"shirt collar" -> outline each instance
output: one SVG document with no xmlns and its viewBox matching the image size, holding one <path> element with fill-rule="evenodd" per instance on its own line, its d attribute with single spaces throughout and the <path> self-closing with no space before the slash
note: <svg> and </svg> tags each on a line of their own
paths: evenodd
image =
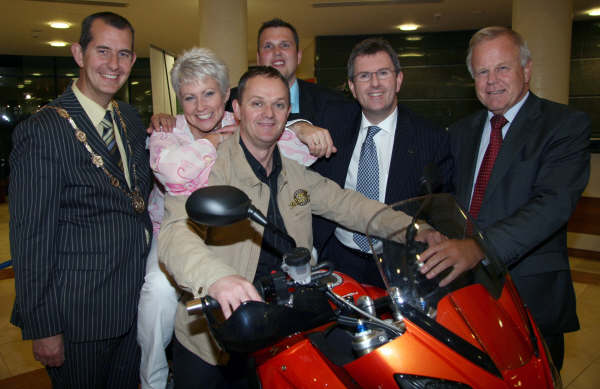
<svg viewBox="0 0 600 389">
<path fill-rule="evenodd" d="M 282 169 L 282 161 L 277 145 L 275 147 L 273 154 L 273 165 L 272 169 L 271 174 L 267 176 L 266 170 L 260 163 L 249 151 L 246 147 L 241 137 L 239 139 L 239 143 L 243 151 L 247 161 L 257 178 L 264 183 L 268 184 L 268 180 L 278 177 Z"/>
<path fill-rule="evenodd" d="M 529 91 L 528 91 L 525 96 L 514 105 L 506 112 L 503 115 L 508 122 L 508 123 L 512 123 L 522 106 L 524 104 L 530 93 Z M 488 111 L 488 119 L 487 117 L 488 123 L 491 119 L 495 114 L 490 111 Z"/>
<path fill-rule="evenodd" d="M 85 95 L 76 85 L 77 79 L 73 81 L 71 86 L 74 93 L 77 99 L 94 126 L 97 128 L 104 117 L 107 109 L 112 112 L 112 101 L 106 109 Z"/>
<path fill-rule="evenodd" d="M 373 124 L 368 120 L 363 111 L 362 116 L 361 129 L 367 130 L 371 126 L 375 126 L 379 127 L 384 131 L 389 134 L 393 134 L 395 131 L 397 123 L 397 116 L 398 108 L 396 107 L 394 111 L 389 115 L 384 120 L 377 124 Z"/>
</svg>

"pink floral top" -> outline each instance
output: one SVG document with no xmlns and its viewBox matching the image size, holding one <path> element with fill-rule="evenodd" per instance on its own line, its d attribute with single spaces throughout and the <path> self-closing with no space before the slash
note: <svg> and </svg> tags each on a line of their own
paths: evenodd
<svg viewBox="0 0 600 389">
<path fill-rule="evenodd" d="M 149 139 L 148 147 L 150 152 L 150 165 L 156 178 L 161 185 L 155 185 L 150 195 L 148 209 L 153 225 L 153 231 L 156 237 L 159 231 L 161 222 L 164 215 L 164 190 L 172 195 L 189 195 L 197 189 L 206 186 L 210 171 L 217 157 L 217 151 L 211 142 L 205 139 L 199 139 L 195 140 L 183 115 L 176 115 L 176 125 L 172 133 L 154 132 Z M 285 128 L 278 142 L 278 147 L 284 156 L 306 166 L 310 166 L 317 158 L 311 155 L 307 146 L 300 141 L 291 129 Z M 231 112 L 225 112 L 222 122 L 222 127 L 236 124 L 234 116 Z"/>
</svg>

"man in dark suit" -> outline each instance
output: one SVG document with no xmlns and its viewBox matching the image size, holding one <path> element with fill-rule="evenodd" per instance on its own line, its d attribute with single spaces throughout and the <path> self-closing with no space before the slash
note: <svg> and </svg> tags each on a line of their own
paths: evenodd
<svg viewBox="0 0 600 389">
<path fill-rule="evenodd" d="M 143 122 L 133 107 L 111 99 L 127 80 L 136 57 L 133 51 L 133 28 L 125 18 L 105 11 L 88 17 L 83 21 L 80 41 L 72 45 L 72 54 L 80 69 L 80 78 L 60 96 L 15 129 L 11 158 L 10 211 L 10 237 L 15 273 L 16 297 L 11 322 L 22 328 L 23 339 L 33 339 L 33 356 L 46 367 L 54 388 L 137 388 L 139 357 L 135 336 L 137 304 L 145 269 L 151 226 L 145 205 L 151 183 Z"/>
<path fill-rule="evenodd" d="M 288 120 L 303 118 L 318 126 L 322 112 L 330 102 L 344 99 L 342 95 L 312 83 L 297 79 L 296 70 L 302 59 L 302 51 L 299 47 L 299 39 L 296 29 L 290 24 L 280 19 L 276 18 L 263 23 L 258 32 L 257 43 L 257 65 L 270 66 L 279 70 L 287 81 L 290 89 L 292 109 Z M 232 112 L 232 100 L 237 98 L 237 87 L 231 90 L 230 98 L 225 109 Z"/>
<path fill-rule="evenodd" d="M 455 183 L 458 201 L 470 214 L 487 236 L 489 243 L 507 266 L 521 297 L 528 306 L 548 345 L 555 365 L 561 369 L 564 351 L 563 333 L 579 329 L 566 245 L 566 224 L 588 180 L 590 168 L 588 145 L 590 122 L 586 114 L 570 110 L 566 106 L 539 98 L 528 90 L 532 64 L 528 48 L 519 34 L 504 27 L 488 27 L 477 32 L 471 39 L 467 64 L 474 79 L 477 97 L 487 109 L 476 113 L 451 126 L 452 151 L 456 161 Z M 423 271 L 432 277 L 450 266 L 453 270 L 442 283 L 448 282 L 483 259 L 483 254 L 473 239 L 447 241 L 430 249 L 421 256 L 426 261 Z"/>
<path fill-rule="evenodd" d="M 433 125 L 398 103 L 397 94 L 402 86 L 403 76 L 397 54 L 387 42 L 381 39 L 367 39 L 357 44 L 350 55 L 348 62 L 348 85 L 357 102 L 337 102 L 327 105 L 317 122 L 320 126 L 328 129 L 338 151 L 328 159 L 322 158 L 312 166 L 315 170 L 338 183 L 341 187 L 357 190 L 370 197 L 389 204 L 421 194 L 419 180 L 426 165 L 432 163 L 437 164 L 443 177 L 442 190 L 449 191 L 453 165 L 450 153 L 449 137 L 447 132 Z M 319 254 L 319 261 L 333 261 L 337 269 L 362 282 L 381 286 L 382 282 L 376 267 L 363 238 L 323 218 L 315 217 L 313 221 L 315 244 Z M 373 167 L 377 167 L 377 181 L 369 183 L 369 178 L 375 175 Z M 370 134 L 372 126 L 379 129 L 374 135 Z M 377 187 L 377 194 L 370 191 L 374 183 Z"/>
</svg>

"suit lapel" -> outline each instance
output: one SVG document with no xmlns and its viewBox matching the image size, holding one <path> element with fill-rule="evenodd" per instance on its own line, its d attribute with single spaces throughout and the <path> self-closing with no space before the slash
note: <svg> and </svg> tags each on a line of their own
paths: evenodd
<svg viewBox="0 0 600 389">
<path fill-rule="evenodd" d="M 486 188 L 486 192 L 484 198 L 484 203 L 491 196 L 507 173 L 513 161 L 519 157 L 519 152 L 531 136 L 535 127 L 536 118 L 540 115 L 539 100 L 531 92 L 530 95 L 517 114 L 504 139 L 502 145 L 495 162 L 490 179 Z"/>
<path fill-rule="evenodd" d="M 356 146 L 357 141 L 362 119 L 361 111 L 359 109 L 353 121 L 351 118 L 348 122 L 352 124 L 345 129 L 347 130 L 340 134 L 334 141 L 338 150 L 338 154 L 335 159 L 335 163 L 331 170 L 331 178 L 343 188 L 344 187 L 352 155 Z"/>
<path fill-rule="evenodd" d="M 487 118 L 487 111 L 482 109 L 481 113 L 477 114 L 467 128 L 460 129 L 460 133 L 455 135 L 460 138 L 460 151 L 458 154 L 459 159 L 456 163 L 459 172 L 464 172 L 461 182 L 457 183 L 458 192 L 457 193 L 457 202 L 467 208 L 470 202 L 474 180 L 474 176 L 476 168 L 478 153 L 484 126 Z"/>
<path fill-rule="evenodd" d="M 403 170 L 414 165 L 413 159 L 408 155 L 418 152 L 413 142 L 416 138 L 413 136 L 414 129 L 407 115 L 403 113 L 401 106 L 397 106 L 397 120 L 394 138 L 394 142 L 386 187 L 385 203 L 389 203 L 396 202 L 391 199 L 405 198 L 407 196 L 402 196 L 403 187 L 402 183 L 392 182 L 395 178 L 404 176 Z"/>
<path fill-rule="evenodd" d="M 306 85 L 308 83 L 297 78 L 296 82 L 298 83 L 299 103 L 299 112 L 301 117 L 308 119 L 314 123 L 318 118 L 316 118 L 316 109 L 312 94 L 309 89 L 310 87 Z"/>
</svg>

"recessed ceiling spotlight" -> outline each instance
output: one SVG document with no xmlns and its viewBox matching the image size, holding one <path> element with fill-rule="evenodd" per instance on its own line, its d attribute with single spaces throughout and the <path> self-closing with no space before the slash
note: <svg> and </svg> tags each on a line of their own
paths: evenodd
<svg viewBox="0 0 600 389">
<path fill-rule="evenodd" d="M 600 8 L 596 9 L 594 9 L 587 11 L 587 14 L 590 16 L 600 16 Z"/>
<path fill-rule="evenodd" d="M 405 40 L 410 41 L 420 41 L 424 38 L 422 36 L 414 35 L 410 35 L 412 36 L 407 36 L 406 35 Z"/>
<path fill-rule="evenodd" d="M 413 31 L 417 30 L 420 26 L 416 24 L 411 23 L 408 23 L 404 24 L 397 26 L 397 28 L 403 31 Z"/>
<path fill-rule="evenodd" d="M 134 85 L 138 85 L 139 83 L 139 81 L 132 81 L 131 83 L 132 87 Z"/>
<path fill-rule="evenodd" d="M 424 53 L 418 52 L 405 52 L 407 53 L 402 53 L 397 56 L 400 57 L 405 58 L 418 57 L 424 57 Z"/>
<path fill-rule="evenodd" d="M 67 29 L 71 27 L 71 24 L 67 22 L 57 21 L 52 21 L 54 22 L 49 22 L 49 26 L 56 29 Z"/>
<path fill-rule="evenodd" d="M 68 43 L 63 41 L 52 41 L 47 43 L 53 47 L 63 47 L 67 46 Z"/>
<path fill-rule="evenodd" d="M 73 77 L 76 75 L 73 73 L 65 73 L 65 76 L 69 77 Z"/>
<path fill-rule="evenodd" d="M 37 77 L 41 76 L 41 73 L 38 73 L 36 72 L 31 74 L 34 76 L 39 76 Z"/>
</svg>

